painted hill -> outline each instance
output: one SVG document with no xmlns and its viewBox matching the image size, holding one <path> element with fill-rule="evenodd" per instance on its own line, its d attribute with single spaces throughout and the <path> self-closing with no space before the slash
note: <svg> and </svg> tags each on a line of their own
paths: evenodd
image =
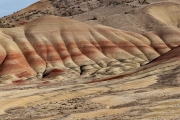
<svg viewBox="0 0 180 120">
<path fill-rule="evenodd" d="M 20 27 L 0 29 L 1 33 L 1 48 L 0 75 L 12 74 L 18 77 L 23 78 L 23 77 L 27 78 L 36 77 L 40 79 L 43 77 L 47 77 L 49 76 L 54 77 L 68 71 L 72 71 L 77 72 L 81 75 L 87 76 L 97 74 L 107 74 L 111 75 L 118 74 L 133 68 L 136 68 L 156 58 L 162 54 L 179 45 L 180 45 L 179 34 L 179 29 L 171 26 L 162 27 L 153 32 L 146 33 L 143 35 L 137 33 L 119 30 L 112 28 L 100 25 L 92 26 L 94 25 L 88 25 L 84 23 L 66 18 L 62 18 L 53 16 L 46 16 Z"/>
<path fill-rule="evenodd" d="M 101 1 L 91 0 L 76 1 L 52 0 L 50 1 L 42 0 L 14 14 L 4 17 L 3 24 L 12 20 L 10 27 L 15 26 L 12 28 L 0 28 L 0 120 L 18 120 L 22 119 L 27 120 L 37 119 L 42 120 L 50 119 L 59 120 L 135 120 L 157 120 L 161 119 L 166 120 L 175 120 L 180 118 L 180 86 L 179 74 L 180 70 L 180 54 L 179 56 L 180 46 L 179 11 L 179 0 L 171 0 L 171 3 L 166 0 L 117 0 L 112 1 L 106 0 Z M 57 17 L 63 15 L 70 16 L 71 12 L 68 11 L 72 8 L 77 14 L 73 13 L 73 17 Z M 23 19 L 23 15 L 28 16 L 28 20 Z M 95 5 L 91 11 L 87 6 L 91 7 Z M 80 15 L 77 11 L 83 12 Z"/>
</svg>

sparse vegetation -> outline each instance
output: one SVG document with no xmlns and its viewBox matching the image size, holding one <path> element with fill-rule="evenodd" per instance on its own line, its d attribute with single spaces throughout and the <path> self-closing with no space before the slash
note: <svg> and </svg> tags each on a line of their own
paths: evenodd
<svg viewBox="0 0 180 120">
<path fill-rule="evenodd" d="M 97 20 L 97 17 L 95 16 L 90 20 Z"/>
<path fill-rule="evenodd" d="M 146 0 L 139 0 L 137 1 L 141 4 L 149 4 L 151 3 Z"/>
<path fill-rule="evenodd" d="M 12 27 L 16 26 L 23 21 L 29 22 L 42 16 L 47 15 L 56 15 L 66 17 L 75 15 L 80 14 L 81 14 L 87 11 L 91 11 L 95 9 L 104 5 L 103 1 L 99 0 L 94 1 L 90 0 L 77 0 L 72 1 L 62 0 L 48 0 L 50 1 L 52 6 L 48 7 L 48 9 L 42 10 L 44 9 L 36 10 L 30 10 L 20 14 L 18 14 L 19 11 L 16 12 L 12 15 L 5 16 L 3 17 L 6 22 L 7 23 L 11 23 L 11 25 L 6 24 L 2 23 L 0 25 L 1 28 L 8 27 Z M 85 11 L 80 7 L 82 3 L 85 3 L 87 6 L 88 10 Z M 116 4 L 117 6 L 118 2 L 113 2 L 114 6 Z M 55 9 L 54 11 L 52 10 L 51 9 L 51 8 Z"/>
</svg>

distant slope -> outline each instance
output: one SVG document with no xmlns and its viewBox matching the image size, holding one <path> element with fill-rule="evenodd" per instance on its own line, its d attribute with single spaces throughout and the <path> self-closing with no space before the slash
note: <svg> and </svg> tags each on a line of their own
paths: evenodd
<svg viewBox="0 0 180 120">
<path fill-rule="evenodd" d="M 148 7 L 147 12 L 154 17 L 154 18 L 167 25 L 171 25 L 179 27 L 180 17 L 179 19 L 180 13 L 180 8 L 179 4 L 175 3 L 171 3 L 165 2 L 167 3 L 152 5 Z"/>
<path fill-rule="evenodd" d="M 5 16 L 4 17 L 0 19 L 0 27 L 2 28 L 6 28 L 18 26 L 22 25 L 28 22 L 30 22 L 45 15 L 53 15 L 66 17 L 84 13 L 85 12 L 90 11 L 97 8 L 101 7 L 107 4 L 109 0 L 106 2 L 99 0 L 77 0 L 79 1 L 73 0 L 41 0 L 29 6 L 28 7 L 13 13 L 13 14 Z"/>
<path fill-rule="evenodd" d="M 10 15 L 5 16 L 2 18 L 0 18 L 0 28 L 6 28 L 24 25 L 24 24 L 32 21 L 42 17 L 45 15 L 53 15 L 57 16 L 66 17 L 91 24 L 100 24 L 123 30 L 131 31 L 140 33 L 153 30 L 157 27 L 161 26 L 165 24 L 178 26 L 178 14 L 175 14 L 179 11 L 179 7 L 180 2 L 177 0 L 170 0 L 172 1 L 164 0 L 148 0 L 148 2 L 141 2 L 144 0 L 86 0 L 81 0 L 77 1 L 69 0 L 43 0 L 33 4 L 28 7 L 18 11 Z"/>
<path fill-rule="evenodd" d="M 76 20 L 85 22 L 89 24 L 100 24 L 104 25 L 123 30 L 141 33 L 148 31 L 152 31 L 156 29 L 158 27 L 165 25 L 172 25 L 178 27 L 179 12 L 178 14 L 179 9 L 180 1 L 170 0 L 172 1 L 164 0 L 146 0 L 150 2 L 150 4 L 142 4 L 138 3 L 138 0 L 132 2 L 124 4 L 121 5 L 121 4 L 114 6 L 103 7 L 81 14 L 73 16 L 73 19 L 77 19 Z M 97 19 L 98 20 L 92 20 L 92 19 L 95 15 Z"/>
</svg>

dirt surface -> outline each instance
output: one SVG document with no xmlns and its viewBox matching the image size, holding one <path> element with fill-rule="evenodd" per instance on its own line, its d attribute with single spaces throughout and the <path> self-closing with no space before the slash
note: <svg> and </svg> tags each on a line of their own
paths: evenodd
<svg viewBox="0 0 180 120">
<path fill-rule="evenodd" d="M 78 83 L 80 80 L 85 81 L 81 78 L 65 82 L 70 84 L 68 85 L 62 85 L 58 83 L 54 84 L 48 84 L 39 86 L 38 84 L 30 85 L 7 86 L 1 87 L 0 96 L 1 98 L 0 103 L 1 109 L 0 114 L 0 119 L 6 120 L 10 119 L 17 120 L 23 119 L 24 120 L 30 119 L 49 120 L 91 120 L 95 119 L 100 120 L 112 120 L 116 119 L 118 120 L 151 119 L 149 120 L 156 119 L 179 119 L 179 109 L 180 89 L 178 85 L 174 86 L 173 84 L 164 84 L 168 82 L 162 78 L 166 72 L 168 74 L 170 70 L 176 69 L 178 72 L 177 66 L 180 64 L 177 62 L 173 62 L 170 64 L 164 64 L 160 65 L 121 79 L 115 79 L 107 81 L 88 84 Z M 167 69 L 162 69 L 162 65 L 166 68 Z M 72 81 L 74 82 L 72 85 Z M 172 83 L 170 81 L 168 83 Z"/>
</svg>

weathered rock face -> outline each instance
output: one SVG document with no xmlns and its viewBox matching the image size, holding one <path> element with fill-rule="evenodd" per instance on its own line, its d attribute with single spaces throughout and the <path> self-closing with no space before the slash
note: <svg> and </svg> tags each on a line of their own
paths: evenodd
<svg viewBox="0 0 180 120">
<path fill-rule="evenodd" d="M 48 75 L 52 77 L 70 70 L 71 69 L 83 75 L 100 74 L 118 74 L 130 69 L 139 67 L 141 65 L 156 58 L 160 55 L 168 51 L 172 48 L 180 45 L 180 40 L 179 29 L 177 28 L 167 26 L 159 28 L 156 32 L 146 33 L 143 35 L 136 33 L 131 32 L 123 31 L 100 25 L 95 26 L 91 26 L 84 23 L 69 19 L 52 16 L 46 16 L 36 20 L 21 27 L 12 28 L 0 29 L 0 76 L 7 74 L 14 74 L 18 77 L 22 78 L 23 77 L 27 78 L 36 76 L 37 78 L 41 78 Z M 103 68 L 105 70 L 100 70 Z"/>
</svg>

